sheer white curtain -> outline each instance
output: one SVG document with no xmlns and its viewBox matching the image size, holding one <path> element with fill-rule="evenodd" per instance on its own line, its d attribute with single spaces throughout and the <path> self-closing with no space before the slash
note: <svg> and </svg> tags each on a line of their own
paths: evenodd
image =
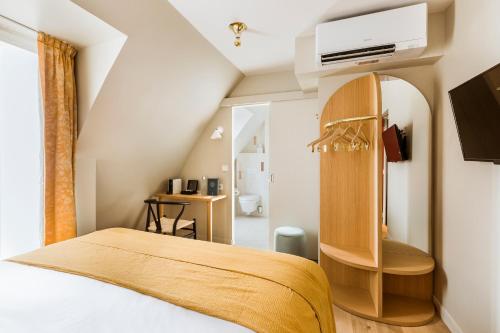
<svg viewBox="0 0 500 333">
<path fill-rule="evenodd" d="M 38 64 L 36 49 L 36 34 L 0 17 L 0 260 L 40 247 L 42 242 L 42 193 L 43 188 L 42 133 L 43 129 L 40 104 Z"/>
</svg>

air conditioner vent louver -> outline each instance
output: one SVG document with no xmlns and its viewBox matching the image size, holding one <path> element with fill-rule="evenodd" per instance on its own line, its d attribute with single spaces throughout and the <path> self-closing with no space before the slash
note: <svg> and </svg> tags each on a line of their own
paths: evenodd
<svg viewBox="0 0 500 333">
<path fill-rule="evenodd" d="M 363 48 L 346 51 L 337 52 L 329 53 L 321 55 L 321 64 L 324 65 L 332 64 L 340 62 L 355 60 L 361 60 L 368 59 L 372 57 L 389 56 L 395 53 L 396 48 L 396 44 L 388 44 L 384 45 Z"/>
</svg>

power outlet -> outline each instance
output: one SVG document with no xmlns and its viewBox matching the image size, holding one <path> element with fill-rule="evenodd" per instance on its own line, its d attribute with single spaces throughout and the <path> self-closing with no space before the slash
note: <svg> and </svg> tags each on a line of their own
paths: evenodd
<svg viewBox="0 0 500 333">
<path fill-rule="evenodd" d="M 222 191 L 223 189 L 223 184 L 221 183 L 219 183 L 218 187 L 219 191 Z"/>
</svg>

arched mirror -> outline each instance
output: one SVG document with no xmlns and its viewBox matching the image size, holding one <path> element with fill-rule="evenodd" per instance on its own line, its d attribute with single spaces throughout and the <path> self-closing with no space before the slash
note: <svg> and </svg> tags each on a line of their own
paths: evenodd
<svg viewBox="0 0 500 333">
<path fill-rule="evenodd" d="M 426 252 L 430 252 L 430 202 L 431 180 L 431 111 L 426 99 L 418 89 L 410 83 L 396 77 L 381 75 L 380 80 L 382 99 L 382 112 L 384 119 L 384 132 L 383 136 L 385 149 L 384 170 L 384 193 L 383 214 L 384 232 L 387 238 L 411 245 Z M 393 156 L 401 151 L 401 156 Z"/>
</svg>

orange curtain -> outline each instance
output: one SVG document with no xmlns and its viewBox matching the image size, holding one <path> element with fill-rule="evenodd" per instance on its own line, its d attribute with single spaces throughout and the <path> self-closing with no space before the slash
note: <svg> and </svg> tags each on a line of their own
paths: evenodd
<svg viewBox="0 0 500 333">
<path fill-rule="evenodd" d="M 77 115 L 76 98 L 76 84 L 74 70 L 74 64 L 76 49 L 72 46 L 43 33 L 38 34 L 38 51 L 44 118 L 44 157 L 45 165 L 44 194 L 45 245 L 76 237 L 76 214 L 74 192 L 74 155 L 77 129 L 76 124 Z"/>
</svg>

